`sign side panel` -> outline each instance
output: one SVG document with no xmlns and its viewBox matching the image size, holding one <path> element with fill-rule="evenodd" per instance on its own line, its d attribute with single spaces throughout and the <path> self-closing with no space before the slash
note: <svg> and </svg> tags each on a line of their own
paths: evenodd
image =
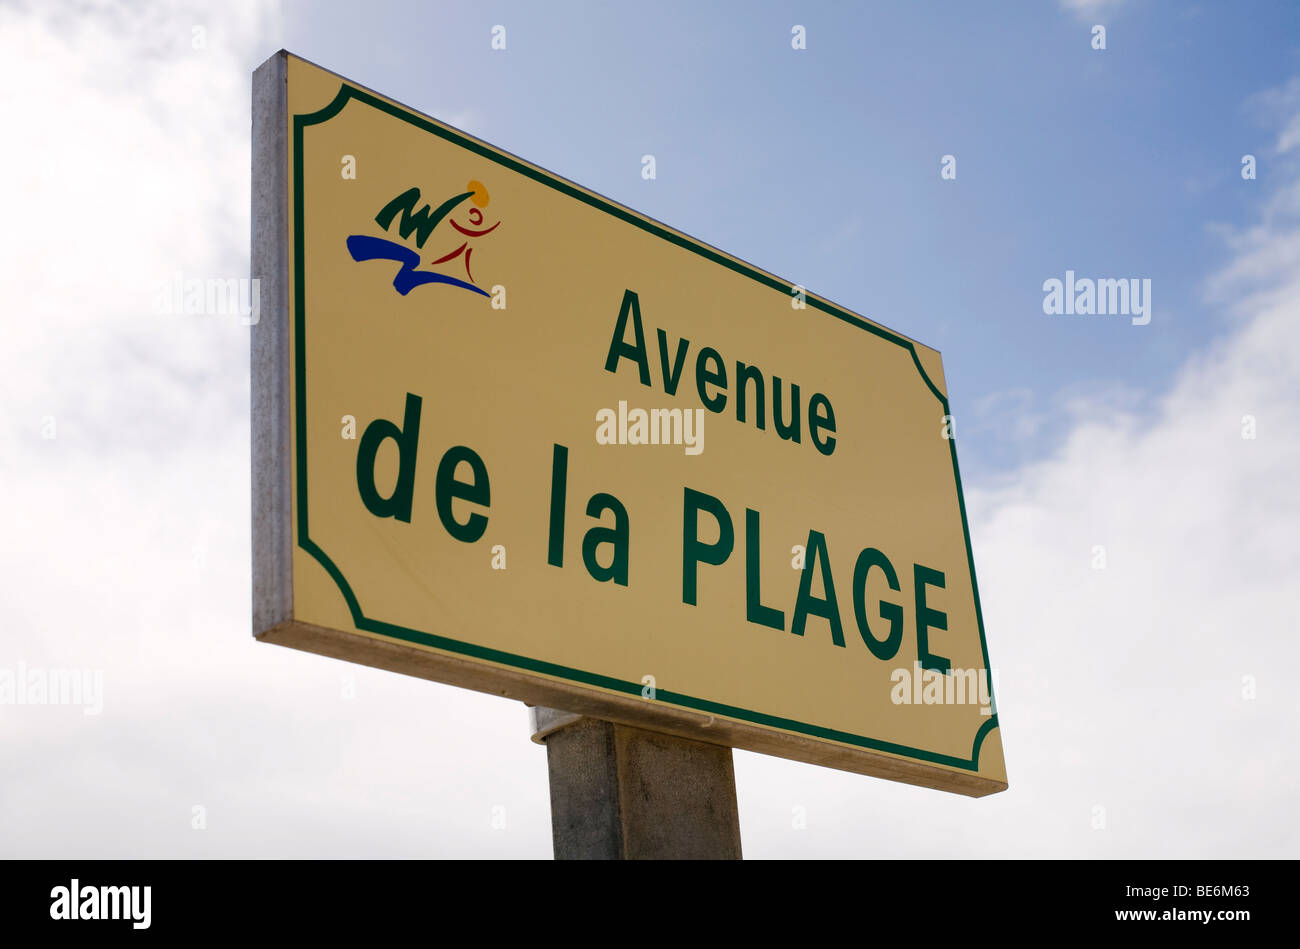
<svg viewBox="0 0 1300 949">
<path fill-rule="evenodd" d="M 289 248 L 288 213 L 287 56 L 282 50 L 263 63 L 252 75 L 252 277 L 257 281 L 258 317 L 251 329 L 252 595 L 252 622 L 254 636 L 292 619 L 292 524 L 290 482 L 289 388 L 290 384 L 288 286 Z"/>
</svg>

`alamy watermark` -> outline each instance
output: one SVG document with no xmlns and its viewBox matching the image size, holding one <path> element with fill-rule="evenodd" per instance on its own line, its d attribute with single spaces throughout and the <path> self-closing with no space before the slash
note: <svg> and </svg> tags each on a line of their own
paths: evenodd
<svg viewBox="0 0 1300 949">
<path fill-rule="evenodd" d="M 0 705 L 81 705 L 85 715 L 99 715 L 103 708 L 103 670 L 75 669 L 49 669 L 29 666 L 20 660 L 15 668 L 0 667 Z"/>
<path fill-rule="evenodd" d="M 626 401 L 619 401 L 617 411 L 605 407 L 596 412 L 595 420 L 597 424 L 594 440 L 601 445 L 682 445 L 687 455 L 698 455 L 704 450 L 704 409 L 656 409 L 628 408 Z"/>
<path fill-rule="evenodd" d="M 923 667 L 917 660 L 911 668 L 896 668 L 890 675 L 894 685 L 889 695 L 893 704 L 940 705 L 965 704 L 978 704 L 982 715 L 991 715 L 994 710 L 992 686 L 996 687 L 997 671 L 952 668 L 945 672 Z"/>
<path fill-rule="evenodd" d="M 256 325 L 260 319 L 260 278 L 188 278 L 178 269 L 171 279 L 159 282 L 154 292 L 154 311 L 161 315 L 238 315 L 243 325 Z"/>
<path fill-rule="evenodd" d="M 73 878 L 67 886 L 56 886 L 51 891 L 50 918 L 56 920 L 116 920 L 129 921 L 135 930 L 149 929 L 151 923 L 151 885 L 112 886 L 83 885 L 79 879 Z"/>
<path fill-rule="evenodd" d="M 1151 319 L 1151 278 L 1145 278 L 1076 278 L 1074 270 L 1066 270 L 1064 281 L 1053 277 L 1043 282 L 1042 289 L 1045 294 L 1042 306 L 1045 315 L 1111 316 L 1115 315 L 1132 316 L 1131 325 L 1147 325 Z"/>
</svg>

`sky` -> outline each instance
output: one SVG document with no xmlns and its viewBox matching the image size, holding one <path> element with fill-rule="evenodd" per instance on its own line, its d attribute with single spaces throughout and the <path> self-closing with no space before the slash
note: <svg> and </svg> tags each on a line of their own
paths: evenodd
<svg viewBox="0 0 1300 949">
<path fill-rule="evenodd" d="M 746 857 L 1300 857 L 1293 804 L 1300 792 L 1297 703 L 1284 680 L 1298 667 L 1300 370 L 1300 6 L 1132 0 L 1001 3 L 281 4 L 226 4 L 0 3 L 5 343 L 0 348 L 0 488 L 0 667 L 96 669 L 103 677 L 102 708 L 0 704 L 0 752 L 13 779 L 0 782 L 0 855 L 19 857 L 457 857 L 549 859 L 551 848 L 545 749 L 529 741 L 526 708 L 515 702 L 253 642 L 250 632 L 249 329 L 236 315 L 160 313 L 156 288 L 173 277 L 249 275 L 250 73 L 281 47 L 443 120 L 942 351 L 954 415 L 1010 788 L 978 800 L 738 751 L 734 762 Z M 1044 282 L 1081 276 L 1150 279 L 1151 321 L 1046 315 Z M 656 155 L 655 180 L 641 178 L 642 155 Z M 493 26 L 506 26 L 507 49 L 491 49 Z M 806 49 L 791 48 L 793 26 L 805 27 Z"/>
</svg>

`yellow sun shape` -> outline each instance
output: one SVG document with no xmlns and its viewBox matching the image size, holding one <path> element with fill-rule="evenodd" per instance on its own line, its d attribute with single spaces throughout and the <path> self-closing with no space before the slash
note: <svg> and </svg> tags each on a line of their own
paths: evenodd
<svg viewBox="0 0 1300 949">
<path fill-rule="evenodd" d="M 466 186 L 466 190 L 472 192 L 470 200 L 475 205 L 480 208 L 486 207 L 488 205 L 490 198 L 488 191 L 484 185 L 478 180 L 470 180 Z"/>
</svg>

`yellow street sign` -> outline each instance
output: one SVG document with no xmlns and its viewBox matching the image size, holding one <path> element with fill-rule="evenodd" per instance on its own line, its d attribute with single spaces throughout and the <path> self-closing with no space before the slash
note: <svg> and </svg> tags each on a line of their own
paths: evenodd
<svg viewBox="0 0 1300 949">
<path fill-rule="evenodd" d="M 465 687 L 747 749 L 977 796 L 1007 787 L 942 365 L 937 352 L 505 152 L 283 52 L 258 69 L 254 84 L 254 264 L 264 292 L 253 344 L 254 632 L 261 639 Z"/>
</svg>

